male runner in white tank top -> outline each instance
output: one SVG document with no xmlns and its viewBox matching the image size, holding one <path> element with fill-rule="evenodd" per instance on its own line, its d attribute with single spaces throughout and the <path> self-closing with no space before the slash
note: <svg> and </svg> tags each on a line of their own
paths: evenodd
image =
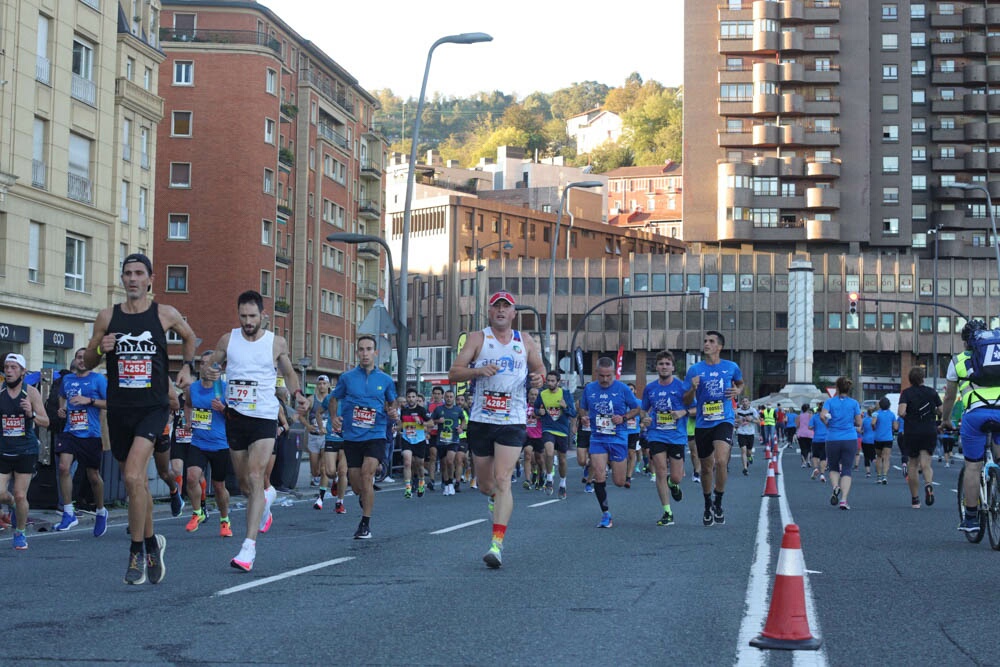
<svg viewBox="0 0 1000 667">
<path fill-rule="evenodd" d="M 474 458 L 479 490 L 490 498 L 493 527 L 491 547 L 483 559 L 490 568 L 500 568 L 503 540 L 512 511 L 511 478 L 526 439 L 526 386 L 541 388 L 546 371 L 539 350 L 533 339 L 511 328 L 516 315 L 514 298 L 508 291 L 494 293 L 488 300 L 488 328 L 471 333 L 449 372 L 449 382 L 455 383 L 472 381 L 472 405 L 467 432 L 467 439 Z"/>
</svg>

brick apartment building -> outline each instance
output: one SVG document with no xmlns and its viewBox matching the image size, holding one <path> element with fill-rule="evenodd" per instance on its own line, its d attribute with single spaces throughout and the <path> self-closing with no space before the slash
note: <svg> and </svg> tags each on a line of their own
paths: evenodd
<svg viewBox="0 0 1000 667">
<path fill-rule="evenodd" d="M 608 223 L 615 226 L 647 228 L 660 234 L 674 238 L 683 238 L 682 192 L 683 188 L 683 173 L 680 164 L 668 160 L 664 165 L 621 167 L 602 174 L 608 179 Z"/>
</svg>

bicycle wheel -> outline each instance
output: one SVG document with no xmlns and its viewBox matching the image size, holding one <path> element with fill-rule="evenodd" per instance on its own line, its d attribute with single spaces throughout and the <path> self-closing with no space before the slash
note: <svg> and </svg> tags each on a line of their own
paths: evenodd
<svg viewBox="0 0 1000 667">
<path fill-rule="evenodd" d="M 380 462 L 374 476 L 374 482 L 382 482 L 388 475 L 388 467 L 386 463 Z"/>
<path fill-rule="evenodd" d="M 965 466 L 960 469 L 957 488 L 959 518 L 960 522 L 964 519 L 965 505 L 964 484 Z M 984 534 L 982 528 L 982 524 L 985 517 L 983 516 L 984 512 L 980 512 L 980 530 L 976 532 L 962 532 L 966 539 L 971 543 L 978 543 L 982 541 Z"/>
<path fill-rule="evenodd" d="M 1000 473 L 994 468 L 990 468 L 987 483 L 987 505 L 985 513 L 986 524 L 985 529 L 988 534 L 991 547 L 995 550 L 1000 550 Z"/>
</svg>

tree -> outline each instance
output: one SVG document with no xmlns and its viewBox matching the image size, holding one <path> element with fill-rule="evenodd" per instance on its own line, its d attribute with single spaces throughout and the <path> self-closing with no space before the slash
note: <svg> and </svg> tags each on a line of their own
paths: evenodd
<svg viewBox="0 0 1000 667">
<path fill-rule="evenodd" d="M 674 88 L 665 88 L 659 92 L 648 96 L 628 111 L 623 114 L 623 136 L 620 142 L 632 149 L 636 164 L 645 165 L 662 164 L 666 159 L 681 160 L 682 100 L 680 89 Z"/>
<path fill-rule="evenodd" d="M 596 173 L 603 173 L 620 167 L 635 166 L 635 155 L 630 147 L 617 142 L 607 141 L 591 151 L 589 155 L 589 162 Z"/>
<path fill-rule="evenodd" d="M 593 81 L 586 81 L 582 83 L 574 83 L 569 87 L 558 90 L 550 96 L 550 105 L 552 116 L 564 120 L 583 112 L 599 107 L 603 104 L 609 90 L 609 86 Z"/>
</svg>

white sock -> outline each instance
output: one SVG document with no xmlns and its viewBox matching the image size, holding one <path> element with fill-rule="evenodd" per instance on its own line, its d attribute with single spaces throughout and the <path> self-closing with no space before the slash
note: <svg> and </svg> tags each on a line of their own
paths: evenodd
<svg viewBox="0 0 1000 667">
<path fill-rule="evenodd" d="M 248 538 L 246 538 L 243 544 L 243 548 L 246 549 L 255 550 L 255 540 L 252 540 Z"/>
<path fill-rule="evenodd" d="M 552 472 L 548 473 L 546 477 L 546 481 L 553 481 L 554 475 Z"/>
<path fill-rule="evenodd" d="M 96 514 L 102 516 L 107 516 L 108 512 L 106 508 L 104 507 L 103 507 L 96 510 Z"/>
<path fill-rule="evenodd" d="M 566 486 L 566 478 L 561 478 L 560 481 L 560 486 L 561 488 L 565 488 Z"/>
<path fill-rule="evenodd" d="M 75 514 L 74 505 L 71 503 L 64 505 L 63 508 L 64 512 L 70 514 Z"/>
</svg>

